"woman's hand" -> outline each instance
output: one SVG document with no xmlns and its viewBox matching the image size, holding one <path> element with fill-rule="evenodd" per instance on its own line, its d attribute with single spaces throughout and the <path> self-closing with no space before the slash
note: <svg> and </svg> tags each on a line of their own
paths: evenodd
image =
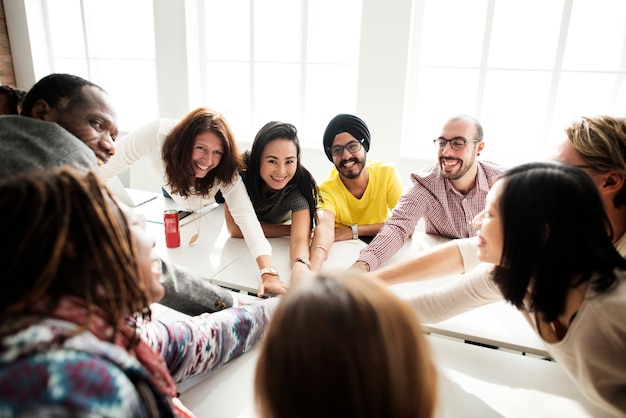
<svg viewBox="0 0 626 418">
<path fill-rule="evenodd" d="M 263 297 L 266 293 L 283 294 L 287 293 L 288 285 L 281 281 L 279 276 L 271 275 L 266 273 L 267 278 L 264 278 L 263 283 L 259 286 L 258 291 L 258 296 Z"/>
</svg>

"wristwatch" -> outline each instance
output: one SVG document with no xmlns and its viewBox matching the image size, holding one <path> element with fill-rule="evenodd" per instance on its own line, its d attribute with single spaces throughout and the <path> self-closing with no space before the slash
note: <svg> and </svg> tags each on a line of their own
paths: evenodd
<svg viewBox="0 0 626 418">
<path fill-rule="evenodd" d="M 298 262 L 300 262 L 306 265 L 310 270 L 311 265 L 310 261 L 306 258 L 302 257 L 298 257 L 292 262 L 291 267 L 292 268 Z"/>
<path fill-rule="evenodd" d="M 352 224 L 350 226 L 352 230 L 352 238 L 353 240 L 357 240 L 359 238 L 358 233 L 358 224 Z"/>
<path fill-rule="evenodd" d="M 274 266 L 269 266 L 271 267 L 266 267 L 260 270 L 260 275 L 268 274 L 276 276 L 279 276 L 279 272 L 278 271 Z"/>
</svg>

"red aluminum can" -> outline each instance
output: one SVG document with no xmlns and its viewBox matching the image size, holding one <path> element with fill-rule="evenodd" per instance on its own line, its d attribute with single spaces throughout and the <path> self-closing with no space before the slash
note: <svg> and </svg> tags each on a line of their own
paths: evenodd
<svg viewBox="0 0 626 418">
<path fill-rule="evenodd" d="M 178 212 L 177 210 L 164 210 L 164 224 L 166 244 L 167 248 L 175 248 L 180 246 L 180 234 Z"/>
</svg>

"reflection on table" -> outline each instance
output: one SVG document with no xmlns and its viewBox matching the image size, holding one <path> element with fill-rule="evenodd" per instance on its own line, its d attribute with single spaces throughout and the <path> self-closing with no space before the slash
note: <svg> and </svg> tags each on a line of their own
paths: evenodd
<svg viewBox="0 0 626 418">
<path fill-rule="evenodd" d="M 424 324 L 440 374 L 441 396 L 438 417 L 477 416 L 540 416 L 601 417 L 606 415 L 588 402 L 556 363 L 520 354 L 519 352 L 547 355 L 543 344 L 523 318 L 513 307 L 502 302 L 489 305 L 436 324 Z M 165 259 L 182 265 L 213 282 L 242 292 L 237 297 L 255 301 L 255 297 L 245 292 L 255 293 L 260 281 L 257 265 L 248 250 L 244 240 L 229 237 L 223 217 L 223 204 L 193 222 L 181 226 L 181 247 L 172 249 L 166 249 L 162 221 L 163 208 L 169 204 L 160 198 L 143 208 L 147 231 L 156 239 L 158 253 Z M 253 400 L 253 379 L 258 347 L 209 375 L 189 379 L 180 385 L 183 402 L 199 416 L 254 417 Z M 359 240 L 335 242 L 323 268 L 347 268 L 354 262 L 365 243 Z M 446 241 L 439 237 L 417 232 L 389 262 L 399 260 Z M 289 237 L 271 238 L 274 260 L 283 280 L 290 281 Z M 401 296 L 443 285 L 460 277 L 448 277 L 437 280 L 393 285 L 391 289 Z M 167 322 L 185 317 L 182 313 L 154 304 L 153 317 Z M 462 340 L 469 340 L 517 351 L 511 352 L 466 344 Z M 197 242 L 191 246 L 186 243 L 199 230 Z"/>
<path fill-rule="evenodd" d="M 532 357 L 480 347 L 437 336 L 427 336 L 440 374 L 439 391 L 440 396 L 437 417 L 550 417 L 554 416 L 581 417 L 599 417 L 610 416 L 587 401 L 563 370 L 555 363 Z M 198 416 L 254 417 L 253 381 L 259 348 L 257 347 L 196 384 L 182 393 L 180 400 Z"/>
</svg>

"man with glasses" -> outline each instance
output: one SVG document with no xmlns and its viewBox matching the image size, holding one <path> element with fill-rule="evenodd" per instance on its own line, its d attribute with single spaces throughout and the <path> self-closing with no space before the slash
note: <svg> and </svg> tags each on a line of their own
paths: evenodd
<svg viewBox="0 0 626 418">
<path fill-rule="evenodd" d="M 318 205 L 318 217 L 310 253 L 312 271 L 318 271 L 334 241 L 357 239 L 369 240 L 378 232 L 398 201 L 402 193 L 402 183 L 396 167 L 386 162 L 366 160 L 366 155 L 370 148 L 371 138 L 369 130 L 364 121 L 355 116 L 347 114 L 339 114 L 331 120 L 326 129 L 323 138 L 324 149 L 328 158 L 335 166 L 330 175 L 319 187 L 321 201 Z"/>
<path fill-rule="evenodd" d="M 475 236 L 476 231 L 471 220 L 484 209 L 486 193 L 504 168 L 496 164 L 477 160 L 477 157 L 484 148 L 482 127 L 476 119 L 467 115 L 457 115 L 446 122 L 440 136 L 432 141 L 438 152 L 438 163 L 423 172 L 412 174 L 413 187 L 401 197 L 400 201 L 383 227 L 367 247 L 363 249 L 353 267 L 366 271 L 374 270 L 394 255 L 402 246 L 405 240 L 412 234 L 417 223 L 423 217 L 425 221 L 425 232 L 449 238 L 465 238 Z"/>
</svg>

